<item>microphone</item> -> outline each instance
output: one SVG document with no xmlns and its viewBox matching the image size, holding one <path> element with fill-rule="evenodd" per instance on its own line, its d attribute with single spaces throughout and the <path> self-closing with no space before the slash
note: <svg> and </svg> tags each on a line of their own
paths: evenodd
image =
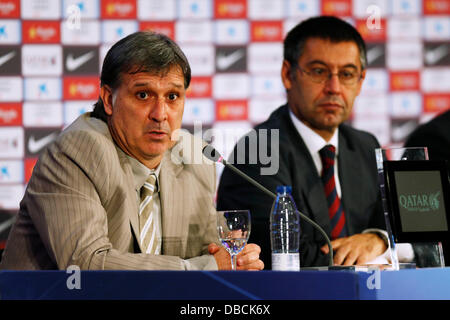
<svg viewBox="0 0 450 320">
<path fill-rule="evenodd" d="M 271 197 L 275 199 L 277 198 L 277 195 L 269 190 L 253 179 L 226 161 L 223 157 L 215 148 L 208 144 L 204 146 L 202 152 L 205 157 L 214 162 L 220 163 L 231 170 L 256 187 Z M 326 241 L 328 245 L 329 249 L 329 266 L 333 266 L 333 251 L 330 239 L 324 230 L 316 223 L 304 214 L 297 210 L 301 218 L 306 221 L 314 227 L 322 234 Z"/>
</svg>

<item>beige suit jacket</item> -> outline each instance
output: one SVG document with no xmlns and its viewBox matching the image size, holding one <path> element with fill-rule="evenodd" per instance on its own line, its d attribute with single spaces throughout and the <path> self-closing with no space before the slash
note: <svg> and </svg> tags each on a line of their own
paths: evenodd
<svg viewBox="0 0 450 320">
<path fill-rule="evenodd" d="M 216 182 L 214 163 L 190 164 L 193 150 L 184 150 L 195 141 L 192 135 L 184 134 L 183 143 L 179 143 L 165 154 L 161 164 L 160 187 L 162 235 L 162 255 L 148 255 L 143 253 L 136 240 L 139 233 L 138 216 L 138 202 L 130 162 L 124 154 L 117 151 L 106 124 L 88 113 L 81 116 L 70 126 L 44 151 L 35 167 L 22 201 L 16 222 L 9 234 L 0 269 L 65 269 L 72 264 L 84 269 L 136 269 L 153 270 L 218 269 L 214 258 L 207 253 L 208 244 L 217 241 L 215 210 L 213 204 Z"/>
</svg>

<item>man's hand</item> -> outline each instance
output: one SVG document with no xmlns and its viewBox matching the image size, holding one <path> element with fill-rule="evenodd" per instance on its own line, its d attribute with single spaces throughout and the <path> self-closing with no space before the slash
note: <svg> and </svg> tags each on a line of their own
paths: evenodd
<svg viewBox="0 0 450 320">
<path fill-rule="evenodd" d="M 262 270 L 264 267 L 264 263 L 259 259 L 259 255 L 261 251 L 260 247 L 255 244 L 247 244 L 242 251 L 238 254 L 236 258 L 237 270 Z M 231 270 L 231 259 L 229 254 L 225 248 L 214 243 L 212 243 L 208 246 L 208 250 L 210 254 L 214 255 L 219 270 Z"/>
<path fill-rule="evenodd" d="M 364 234 L 358 234 L 348 237 L 339 238 L 335 240 L 331 241 L 331 243 L 334 253 L 334 264 L 337 265 L 355 265 L 353 264 L 362 265 L 372 260 L 386 251 L 387 248 L 385 242 L 377 235 L 373 233 L 366 233 Z M 324 245 L 321 250 L 324 254 L 328 254 L 329 250 L 328 245 Z"/>
</svg>

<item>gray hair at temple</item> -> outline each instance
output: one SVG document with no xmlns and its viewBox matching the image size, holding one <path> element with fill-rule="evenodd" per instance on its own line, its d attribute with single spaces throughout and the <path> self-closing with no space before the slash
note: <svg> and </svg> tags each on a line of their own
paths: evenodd
<svg viewBox="0 0 450 320">
<path fill-rule="evenodd" d="M 367 66 L 367 60 L 366 45 L 359 32 L 349 23 L 341 19 L 331 16 L 321 16 L 319 17 L 315 17 L 302 21 L 289 31 L 284 41 L 284 59 L 288 61 L 293 69 L 296 67 L 304 49 L 307 40 L 311 38 L 316 38 L 328 40 L 335 43 L 340 42 L 350 41 L 355 43 L 359 49 L 361 66 L 363 71 Z"/>
<path fill-rule="evenodd" d="M 165 35 L 148 31 L 140 31 L 129 35 L 113 45 L 107 53 L 104 60 L 101 73 L 100 82 L 101 86 L 108 85 L 113 91 L 121 85 L 121 75 L 126 73 L 133 74 L 143 72 L 163 76 L 171 69 L 176 66 L 179 66 L 184 76 L 184 85 L 186 90 L 189 86 L 191 78 L 191 69 L 188 60 L 180 48 L 175 42 Z M 104 110 L 103 100 L 99 97 L 98 101 L 94 105 L 92 116 L 101 119 L 106 122 L 108 117 Z"/>
</svg>

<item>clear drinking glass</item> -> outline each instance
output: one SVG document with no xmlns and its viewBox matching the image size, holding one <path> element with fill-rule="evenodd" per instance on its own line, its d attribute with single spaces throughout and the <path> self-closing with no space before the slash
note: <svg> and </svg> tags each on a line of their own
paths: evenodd
<svg viewBox="0 0 450 320">
<path fill-rule="evenodd" d="M 217 223 L 218 237 L 222 244 L 229 253 L 231 258 L 231 262 L 232 270 L 236 270 L 236 255 L 243 249 L 247 242 L 250 234 L 251 226 L 251 218 L 249 210 L 229 210 L 225 211 L 217 211 Z"/>
</svg>

